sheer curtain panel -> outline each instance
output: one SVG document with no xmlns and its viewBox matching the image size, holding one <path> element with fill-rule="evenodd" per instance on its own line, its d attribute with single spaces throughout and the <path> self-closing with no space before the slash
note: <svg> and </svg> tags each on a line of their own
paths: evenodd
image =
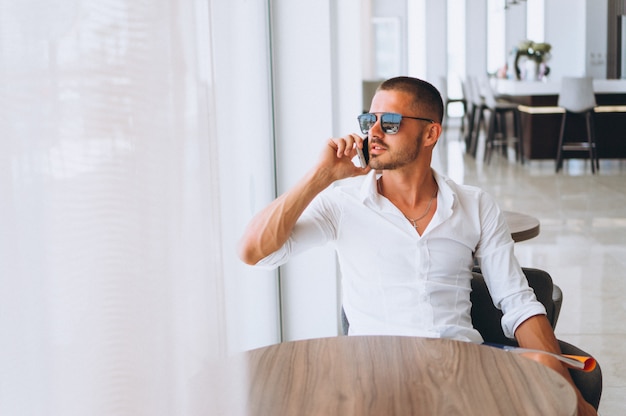
<svg viewBox="0 0 626 416">
<path fill-rule="evenodd" d="M 227 354 L 226 325 L 220 215 L 211 31 L 211 1 L 177 0 L 134 1 L 130 0 L 0 0 L 0 415 L 191 415 L 238 414 L 238 379 L 220 374 L 219 360 Z"/>
</svg>

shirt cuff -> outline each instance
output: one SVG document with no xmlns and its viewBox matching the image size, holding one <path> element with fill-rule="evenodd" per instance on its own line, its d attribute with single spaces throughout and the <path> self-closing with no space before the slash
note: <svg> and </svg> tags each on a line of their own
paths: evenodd
<svg viewBox="0 0 626 416">
<path fill-rule="evenodd" d="M 504 334 L 507 337 L 513 339 L 515 338 L 514 334 L 519 325 L 531 317 L 538 315 L 547 315 L 545 307 L 540 302 L 536 301 L 531 304 L 524 305 L 506 313 L 503 317 L 501 323 Z"/>
</svg>

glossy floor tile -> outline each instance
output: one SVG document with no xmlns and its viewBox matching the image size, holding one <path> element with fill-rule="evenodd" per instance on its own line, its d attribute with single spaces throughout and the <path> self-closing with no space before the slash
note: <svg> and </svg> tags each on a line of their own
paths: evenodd
<svg viewBox="0 0 626 416">
<path fill-rule="evenodd" d="M 599 174 L 592 175 L 589 164 L 583 160 L 568 160 L 563 171 L 556 175 L 554 161 L 531 161 L 521 165 L 505 155 L 495 155 L 488 166 L 465 154 L 465 149 L 457 131 L 452 127 L 440 142 L 433 161 L 433 166 L 459 182 L 480 186 L 496 198 L 502 209 L 524 212 L 540 219 L 540 234 L 536 238 L 516 244 L 516 255 L 523 266 L 540 268 L 549 272 L 563 291 L 563 305 L 555 333 L 559 338 L 578 346 L 596 357 L 603 370 L 603 394 L 599 411 L 604 416 L 626 414 L 626 360 L 622 357 L 626 339 L 626 223 L 626 161 L 602 159 Z"/>
</svg>

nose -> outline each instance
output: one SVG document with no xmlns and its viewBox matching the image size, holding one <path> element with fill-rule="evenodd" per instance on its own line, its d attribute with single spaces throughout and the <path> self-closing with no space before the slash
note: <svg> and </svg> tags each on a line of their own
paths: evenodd
<svg viewBox="0 0 626 416">
<path fill-rule="evenodd" d="M 385 134 L 384 133 L 381 126 L 381 117 L 382 116 L 378 115 L 375 122 L 373 123 L 368 132 L 370 137 L 374 136 L 375 137 L 381 137 Z"/>
</svg>

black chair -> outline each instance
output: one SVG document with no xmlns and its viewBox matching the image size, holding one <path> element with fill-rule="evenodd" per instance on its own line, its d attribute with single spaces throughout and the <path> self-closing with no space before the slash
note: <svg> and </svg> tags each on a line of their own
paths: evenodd
<svg viewBox="0 0 626 416">
<path fill-rule="evenodd" d="M 473 324 L 486 342 L 513 346 L 517 346 L 517 342 L 513 339 L 508 338 L 504 335 L 501 325 L 502 312 L 494 306 L 493 301 L 490 295 L 483 277 L 479 270 L 475 268 L 471 282 L 472 290 L 470 297 L 472 304 L 471 316 Z M 553 284 L 551 276 L 547 272 L 537 269 L 523 267 L 523 271 L 535 293 L 537 298 L 546 308 L 548 320 L 554 328 L 558 319 L 562 298 L 562 293 L 558 287 Z M 577 370 L 569 370 L 574 382 L 587 402 L 597 409 L 600 401 L 602 390 L 602 373 L 599 363 L 592 372 L 584 372 Z M 589 354 L 575 346 L 563 341 L 559 340 L 561 351 L 566 354 L 589 356 Z M 342 327 L 344 336 L 348 334 L 349 322 L 342 307 Z"/>
<path fill-rule="evenodd" d="M 474 327 L 479 331 L 486 342 L 517 346 L 517 342 L 513 339 L 509 339 L 504 335 L 501 325 L 502 312 L 495 307 L 482 275 L 478 271 L 473 272 L 471 300 L 472 304 L 471 314 Z M 546 272 L 538 269 L 524 268 L 522 269 L 535 293 L 537 298 L 546 308 L 548 319 L 553 327 L 556 325 L 560 309 L 560 302 L 558 296 L 554 296 L 555 288 L 550 275 Z M 596 409 L 598 408 L 602 391 L 602 374 L 601 369 L 598 364 L 592 372 L 584 372 L 577 370 L 569 370 L 574 382 L 585 399 Z M 575 346 L 559 340 L 561 351 L 566 354 L 589 356 L 589 354 Z"/>
</svg>

